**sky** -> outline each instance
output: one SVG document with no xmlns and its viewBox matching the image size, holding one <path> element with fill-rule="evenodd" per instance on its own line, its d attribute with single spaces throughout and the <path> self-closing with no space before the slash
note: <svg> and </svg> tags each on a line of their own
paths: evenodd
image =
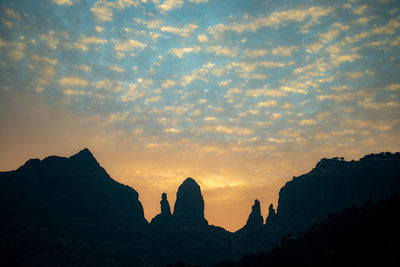
<svg viewBox="0 0 400 267">
<path fill-rule="evenodd" d="M 113 179 L 137 189 L 148 221 L 160 212 L 161 193 L 166 192 L 172 208 L 178 187 L 186 177 L 192 177 L 200 184 L 205 202 L 205 215 L 210 223 L 234 231 L 244 226 L 255 198 L 260 200 L 264 217 L 270 203 L 277 204 L 279 189 L 293 177 L 310 171 L 321 158 L 341 156 L 348 160 L 357 159 L 368 153 L 400 150 L 400 2 L 395 0 L 339 0 L 335 1 L 295 0 L 140 0 L 61 0 L 21 1 L 0 0 L 0 170 L 5 171 L 17 168 L 30 158 L 43 158 L 49 155 L 71 156 L 87 146 Z"/>
</svg>

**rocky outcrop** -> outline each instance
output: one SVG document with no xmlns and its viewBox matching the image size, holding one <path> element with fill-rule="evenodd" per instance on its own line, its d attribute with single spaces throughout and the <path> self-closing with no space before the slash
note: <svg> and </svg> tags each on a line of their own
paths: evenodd
<svg viewBox="0 0 400 267">
<path fill-rule="evenodd" d="M 133 188 L 119 183 L 112 179 L 100 165 L 89 150 L 86 148 L 78 153 L 68 158 L 63 157 L 51 156 L 42 160 L 36 159 L 29 160 L 21 167 L 13 172 L 0 172 L 0 211 L 3 217 L 22 216 L 28 214 L 34 214 L 38 219 L 41 215 L 48 217 L 70 218 L 74 217 L 105 220 L 122 220 L 137 224 L 147 224 L 144 215 L 143 208 L 138 198 L 138 194 Z"/>
<path fill-rule="evenodd" d="M 167 199 L 167 195 L 168 194 L 164 193 L 162 195 L 162 200 L 160 201 L 161 207 L 161 215 L 167 216 L 171 216 L 171 212 L 169 203 Z"/>
<path fill-rule="evenodd" d="M 263 224 L 263 218 L 261 214 L 261 210 L 260 203 L 257 199 L 254 201 L 254 205 L 252 206 L 252 210 L 246 223 L 246 226 L 249 227 L 255 227 L 262 226 Z"/>
<path fill-rule="evenodd" d="M 315 168 L 308 173 L 294 178 L 289 182 L 280 190 L 277 213 L 279 217 L 300 217 L 315 218 L 333 212 L 338 212 L 345 208 L 355 204 L 357 205 L 361 204 L 367 200 L 378 201 L 385 199 L 395 194 L 400 194 L 400 153 L 392 154 L 388 153 L 373 154 L 365 156 L 358 161 L 346 161 L 342 158 L 323 159 L 317 164 Z"/>
<path fill-rule="evenodd" d="M 261 214 L 261 209 L 259 200 L 256 199 L 253 204 L 251 212 L 244 227 L 243 227 L 236 232 L 237 234 L 241 235 L 251 233 L 258 232 L 261 228 L 263 225 L 263 218 Z"/>
<path fill-rule="evenodd" d="M 244 256 L 237 262 L 224 261 L 214 266 L 222 267 L 272 266 L 276 267 L 299 266 L 326 266 L 330 267 L 337 266 L 391 266 L 400 261 L 400 256 L 398 252 L 398 239 L 400 235 L 400 215 L 400 197 L 392 197 L 376 204 L 369 201 L 358 207 L 353 206 L 344 210 L 340 213 L 333 213 L 315 223 L 300 237 L 287 236 L 280 241 L 278 246 L 273 249 L 268 253 L 264 251 Z"/>
<path fill-rule="evenodd" d="M 180 185 L 177 192 L 177 196 L 174 208 L 173 216 L 174 220 L 181 221 L 190 224 L 208 224 L 204 217 L 204 201 L 202 196 L 200 187 L 195 180 L 189 177 Z"/>
<path fill-rule="evenodd" d="M 266 222 L 264 223 L 268 224 L 271 223 L 275 220 L 276 214 L 276 212 L 274 208 L 273 209 L 273 204 L 271 203 L 268 210 L 268 215 L 266 219 Z"/>
<path fill-rule="evenodd" d="M 167 195 L 168 194 L 164 193 L 162 195 L 162 200 L 160 201 L 161 209 L 161 213 L 157 215 L 152 219 L 151 224 L 157 224 L 164 223 L 168 223 L 171 217 L 171 212 L 169 203 L 167 199 Z"/>
<path fill-rule="evenodd" d="M 30 160 L 17 170 L 8 172 L 0 172 L 0 212 L 1 216 L 0 225 L 0 261 L 3 266 L 25 266 L 29 265 L 52 266 L 56 265 L 63 266 L 83 265 L 88 266 L 103 266 L 107 265 L 120 266 L 142 266 L 151 261 L 153 256 L 152 251 L 153 242 L 148 233 L 149 226 L 144 217 L 143 209 L 138 197 L 138 193 L 132 188 L 114 181 L 100 165 L 87 148 L 68 158 L 63 157 L 51 156 L 42 160 L 36 159 Z"/>
</svg>

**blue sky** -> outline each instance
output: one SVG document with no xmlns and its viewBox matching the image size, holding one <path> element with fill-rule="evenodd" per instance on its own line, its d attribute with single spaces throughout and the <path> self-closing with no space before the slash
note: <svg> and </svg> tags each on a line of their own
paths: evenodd
<svg viewBox="0 0 400 267">
<path fill-rule="evenodd" d="M 141 0 L 92 1 L 76 0 L 60 0 L 22 1 L 1 1 L 0 32 L 0 119 L 3 169 L 15 168 L 26 159 L 25 154 L 41 156 L 51 153 L 67 154 L 82 146 L 88 146 L 99 155 L 115 178 L 134 187 L 150 198 L 143 200 L 151 218 L 158 210 L 158 195 L 170 189 L 172 196 L 183 176 L 195 176 L 209 196 L 211 221 L 231 229 L 237 228 L 244 220 L 254 197 L 276 203 L 278 189 L 292 176 L 313 166 L 320 157 L 331 156 L 361 157 L 364 153 L 399 150 L 400 96 L 400 6 L 398 1 L 384 0 L 310 1 Z M 239 201 L 243 207 L 236 217 L 219 218 L 218 213 L 233 199 Z"/>
</svg>

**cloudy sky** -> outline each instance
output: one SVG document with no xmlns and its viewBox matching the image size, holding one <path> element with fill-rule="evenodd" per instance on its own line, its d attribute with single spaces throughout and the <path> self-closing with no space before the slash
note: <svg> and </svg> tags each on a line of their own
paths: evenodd
<svg viewBox="0 0 400 267">
<path fill-rule="evenodd" d="M 210 223 L 235 230 L 244 225 L 255 197 L 261 200 L 264 216 L 270 202 L 276 204 L 280 187 L 294 176 L 307 172 L 323 157 L 343 156 L 347 159 L 357 159 L 367 153 L 400 150 L 400 3 L 395 0 L 340 0 L 336 1 L 296 0 L 238 0 L 64 0 L 18 1 L 0 0 L 0 170 L 13 170 L 32 157 L 42 158 L 51 154 L 70 156 L 85 147 L 89 148 L 114 179 L 134 187 L 139 193 L 148 220 L 158 213 L 161 193 L 166 191 L 173 207 L 177 188 L 186 176 L 194 177 L 201 185 L 206 203 L 206 216 Z"/>
</svg>

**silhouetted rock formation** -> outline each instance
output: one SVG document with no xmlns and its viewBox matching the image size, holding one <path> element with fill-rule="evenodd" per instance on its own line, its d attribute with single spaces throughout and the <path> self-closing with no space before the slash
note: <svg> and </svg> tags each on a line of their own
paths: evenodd
<svg viewBox="0 0 400 267">
<path fill-rule="evenodd" d="M 193 264 L 208 265 L 213 263 L 222 255 L 229 255 L 232 250 L 232 246 L 233 234 L 220 227 L 209 225 L 204 216 L 204 201 L 202 196 L 200 187 L 193 178 L 187 178 L 179 187 L 175 204 L 174 212 L 172 216 L 164 216 L 163 211 L 152 220 L 151 224 L 153 231 L 153 235 L 156 241 L 154 250 L 158 252 L 153 254 L 153 263 L 163 265 L 181 260 Z M 162 209 L 165 204 L 163 199 L 161 202 Z M 166 208 L 166 215 L 170 209 Z"/>
<path fill-rule="evenodd" d="M 208 224 L 204 217 L 204 201 L 202 196 L 200 187 L 195 180 L 189 177 L 180 185 L 178 189 L 176 201 L 174 207 L 174 211 L 173 215 L 174 219 L 191 224 L 193 223 L 197 224 L 198 223 L 204 224 L 202 223 Z"/>
<path fill-rule="evenodd" d="M 312 256 L 314 252 L 314 241 L 332 244 L 321 235 L 302 244 L 306 250 L 290 250 L 291 241 L 309 226 L 317 218 L 367 200 L 377 201 L 400 193 L 400 154 L 383 153 L 367 155 L 359 161 L 348 162 L 338 158 L 321 160 L 313 170 L 287 183 L 280 191 L 277 213 L 270 204 L 269 213 L 264 226 L 259 200 L 255 201 L 245 226 L 234 234 L 209 224 L 204 217 L 204 202 L 199 185 L 192 178 L 188 178 L 179 186 L 172 216 L 166 194 L 162 194 L 161 213 L 148 224 L 143 215 L 143 209 L 135 190 L 113 180 L 99 164 L 87 148 L 69 158 L 51 156 L 43 160 L 33 159 L 28 161 L 16 171 L 0 172 L 0 262 L 6 266 L 36 265 L 45 266 L 64 265 L 105 266 L 143 266 L 164 265 L 182 260 L 191 264 L 209 265 L 224 258 L 236 260 L 245 253 L 270 250 L 282 237 L 286 236 L 280 246 L 285 248 L 278 258 L 290 259 L 289 255 L 299 256 L 296 251 Z M 363 219 L 356 221 L 355 226 L 372 227 L 372 232 L 386 229 L 382 223 L 386 215 L 379 212 L 370 212 L 376 223 L 363 225 L 364 217 L 355 211 Z M 356 239 L 347 249 L 351 252 L 359 246 Z M 394 212 L 397 217 L 399 210 L 385 208 L 383 212 Z M 329 226 L 340 236 L 340 229 L 333 228 L 340 220 Z M 336 243 L 340 247 L 340 240 L 348 241 L 343 235 Z M 329 246 L 323 253 L 331 254 Z M 333 249 L 339 256 L 343 251 Z M 383 232 L 382 241 L 389 233 Z M 392 220 L 397 228 L 399 222 Z M 394 229 L 392 224 L 387 229 Z"/>
<path fill-rule="evenodd" d="M 246 223 L 246 226 L 249 227 L 258 227 L 263 225 L 263 218 L 261 214 L 260 202 L 256 199 L 254 202 L 254 205 L 252 206 L 252 210 Z"/>
<path fill-rule="evenodd" d="M 165 216 L 170 216 L 171 214 L 170 206 L 168 201 L 167 199 L 167 195 L 168 194 L 164 193 L 162 195 L 162 200 L 160 201 L 161 207 L 161 214 Z"/>
<path fill-rule="evenodd" d="M 138 193 L 130 187 L 121 184 L 113 180 L 99 164 L 89 150 L 86 148 L 69 158 L 53 156 L 48 157 L 41 161 L 37 159 L 28 160 L 24 165 L 15 171 L 0 173 L 0 210 L 3 217 L 17 216 L 23 214 L 33 214 L 38 217 L 44 215 L 54 217 L 75 217 L 101 219 L 121 219 L 131 221 L 130 223 L 147 224 L 141 203 L 138 199 Z"/>
<path fill-rule="evenodd" d="M 274 221 L 276 214 L 276 212 L 274 208 L 273 209 L 273 204 L 271 203 L 268 210 L 268 215 L 266 219 L 266 224 L 272 223 Z"/>
<path fill-rule="evenodd" d="M 258 250 L 262 247 L 265 242 L 263 222 L 263 218 L 261 212 L 260 202 L 256 199 L 253 204 L 251 212 L 246 223 L 242 228 L 235 232 L 236 246 L 237 251 L 238 250 L 242 252 L 239 254 L 248 253 L 252 253 Z M 237 258 L 237 255 L 232 255 L 231 258 Z"/>
<path fill-rule="evenodd" d="M 396 266 L 400 260 L 398 249 L 398 241 L 400 237 L 400 200 L 398 196 L 377 203 L 367 202 L 360 207 L 353 206 L 344 210 L 339 214 L 331 214 L 327 217 L 313 224 L 303 235 L 298 238 L 287 237 L 282 240 L 279 245 L 268 253 L 262 252 L 245 256 L 237 262 L 226 261 L 219 263 L 215 267 L 256 267 L 305 266 L 309 267 L 322 266 Z"/>
<path fill-rule="evenodd" d="M 126 265 L 139 266 L 149 261 L 151 239 L 148 235 L 148 224 L 144 217 L 143 209 L 138 197 L 138 193 L 130 187 L 121 184 L 113 180 L 99 164 L 87 148 L 68 158 L 53 156 L 48 157 L 43 160 L 35 159 L 30 160 L 17 170 L 8 172 L 0 172 L 0 261 L 3 266 L 71 266 L 78 265 L 87 266 Z"/>
<path fill-rule="evenodd" d="M 169 203 L 167 199 L 167 195 L 168 194 L 164 193 L 162 195 L 162 200 L 160 201 L 161 209 L 161 213 L 157 215 L 152 219 L 151 224 L 164 223 L 168 223 L 171 217 L 171 212 Z"/>
<path fill-rule="evenodd" d="M 394 194 L 400 194 L 400 153 L 382 153 L 368 155 L 362 158 L 358 161 L 344 161 L 343 158 L 323 159 L 317 164 L 315 168 L 308 173 L 294 178 L 289 182 L 280 190 L 277 213 L 278 217 L 282 220 L 297 220 L 306 222 L 310 222 L 316 218 L 327 214 L 331 212 L 338 212 L 349 206 L 362 203 L 367 200 L 378 201 L 385 199 Z"/>
</svg>

